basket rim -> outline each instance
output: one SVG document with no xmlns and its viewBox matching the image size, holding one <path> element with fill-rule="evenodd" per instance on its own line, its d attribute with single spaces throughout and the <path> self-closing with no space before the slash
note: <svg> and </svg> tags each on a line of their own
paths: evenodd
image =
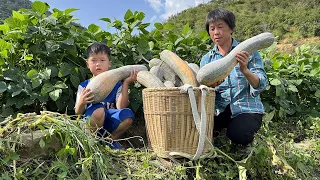
<svg viewBox="0 0 320 180">
<path fill-rule="evenodd" d="M 179 91 L 181 90 L 180 87 L 157 87 L 153 88 L 143 88 L 142 92 L 143 91 L 147 91 L 149 92 L 156 91 Z M 215 88 L 213 88 L 209 87 L 209 91 L 215 91 Z M 193 87 L 194 90 L 200 90 L 200 87 Z"/>
</svg>

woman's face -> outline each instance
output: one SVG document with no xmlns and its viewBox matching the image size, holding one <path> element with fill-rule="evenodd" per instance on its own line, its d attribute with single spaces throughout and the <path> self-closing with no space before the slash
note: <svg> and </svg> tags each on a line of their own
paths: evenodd
<svg viewBox="0 0 320 180">
<path fill-rule="evenodd" d="M 214 22 L 209 24 L 209 31 L 210 37 L 215 44 L 219 46 L 221 46 L 228 42 L 231 38 L 232 29 L 231 31 L 231 29 L 225 21 L 221 19 L 215 21 Z"/>
</svg>

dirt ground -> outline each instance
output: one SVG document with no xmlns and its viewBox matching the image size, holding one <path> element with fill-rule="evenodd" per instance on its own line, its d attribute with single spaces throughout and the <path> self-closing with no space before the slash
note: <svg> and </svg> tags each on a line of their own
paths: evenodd
<svg viewBox="0 0 320 180">
<path fill-rule="evenodd" d="M 306 44 L 307 43 L 311 45 L 312 46 L 317 46 L 320 50 L 320 36 L 316 37 L 306 38 L 294 40 L 292 39 L 286 39 L 280 40 L 278 44 L 276 46 L 276 51 L 283 53 L 294 53 L 296 47 L 300 47 L 302 44 Z"/>
</svg>

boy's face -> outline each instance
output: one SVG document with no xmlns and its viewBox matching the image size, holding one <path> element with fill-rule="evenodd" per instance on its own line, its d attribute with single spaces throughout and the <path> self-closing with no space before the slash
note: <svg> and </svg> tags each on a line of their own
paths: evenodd
<svg viewBox="0 0 320 180">
<path fill-rule="evenodd" d="M 220 46 L 224 45 L 226 43 L 231 39 L 231 35 L 232 31 L 231 29 L 225 21 L 221 19 L 215 21 L 214 22 L 209 24 L 209 31 L 210 37 L 214 43 Z"/>
<path fill-rule="evenodd" d="M 93 76 L 97 76 L 99 74 L 108 70 L 108 69 L 111 65 L 111 61 L 109 61 L 108 55 L 104 53 L 99 53 L 97 54 L 93 53 L 95 54 L 91 54 L 89 58 L 88 58 L 86 62 L 87 66 L 90 70 L 93 75 Z"/>
</svg>

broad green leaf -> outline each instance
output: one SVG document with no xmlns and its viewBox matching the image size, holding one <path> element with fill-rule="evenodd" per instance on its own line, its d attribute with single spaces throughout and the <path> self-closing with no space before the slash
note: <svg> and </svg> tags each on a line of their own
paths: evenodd
<svg viewBox="0 0 320 180">
<path fill-rule="evenodd" d="M 6 50 L 7 48 L 7 42 L 5 40 L 1 39 L 0 40 L 0 51 Z"/>
<path fill-rule="evenodd" d="M 163 29 L 163 27 L 162 23 L 156 22 L 158 23 L 154 23 L 154 26 L 157 27 L 155 28 L 159 30 Z"/>
<path fill-rule="evenodd" d="M 95 33 L 100 30 L 100 27 L 94 24 L 90 24 L 88 27 L 88 32 Z"/>
<path fill-rule="evenodd" d="M 51 83 L 46 83 L 42 86 L 41 93 L 43 96 L 44 96 L 48 94 L 50 92 L 54 90 L 54 88 Z"/>
<path fill-rule="evenodd" d="M 149 41 L 148 45 L 149 43 L 149 50 L 153 50 L 154 46 L 154 42 L 153 41 Z"/>
<path fill-rule="evenodd" d="M 45 69 L 50 69 L 51 71 L 51 77 L 55 77 L 58 76 L 58 69 L 56 67 L 52 66 L 49 66 Z"/>
<path fill-rule="evenodd" d="M 62 92 L 62 89 L 57 89 L 49 93 L 50 98 L 54 101 L 56 101 L 60 96 Z"/>
<path fill-rule="evenodd" d="M 38 71 L 35 69 L 31 69 L 27 74 L 27 78 L 30 79 L 34 78 L 38 76 Z"/>
<path fill-rule="evenodd" d="M 18 74 L 18 70 L 14 68 L 13 68 L 6 70 L 3 74 L 3 76 L 5 80 L 18 81 L 19 79 L 18 75 L 16 74 Z"/>
<path fill-rule="evenodd" d="M 118 20 L 115 21 L 110 25 L 118 29 L 120 29 L 122 25 L 122 21 Z"/>
<path fill-rule="evenodd" d="M 43 19 L 43 21 L 45 21 L 47 23 L 55 26 L 57 22 L 57 19 L 53 16 L 49 16 Z"/>
<path fill-rule="evenodd" d="M 69 88 L 68 87 L 65 83 L 61 81 L 57 81 L 55 85 L 54 84 L 54 88 L 63 89 Z"/>
<path fill-rule="evenodd" d="M 2 50 L 4 51 L 0 52 L 0 55 L 4 58 L 8 58 L 8 51 L 6 50 Z M 5 62 L 5 60 L 1 58 L 0 59 L 0 65 L 3 65 Z"/>
<path fill-rule="evenodd" d="M 54 52 L 54 51 L 59 49 L 59 45 L 57 44 L 53 41 L 46 41 L 45 43 L 46 49 L 49 53 Z"/>
<path fill-rule="evenodd" d="M 181 37 L 177 39 L 174 44 L 176 46 L 185 38 Z"/>
<path fill-rule="evenodd" d="M 68 15 L 73 12 L 80 9 L 75 8 L 69 8 L 64 11 L 66 16 L 67 15 Z"/>
<path fill-rule="evenodd" d="M 182 33 L 185 37 L 188 33 L 189 35 L 190 30 L 191 32 L 191 27 L 190 29 L 188 22 L 187 24 L 185 24 L 182 30 Z"/>
<path fill-rule="evenodd" d="M 276 86 L 276 96 L 278 96 L 278 98 L 281 94 L 281 90 L 280 86 Z"/>
<path fill-rule="evenodd" d="M 5 18 L 4 22 L 9 25 L 10 29 L 19 28 L 21 28 L 21 20 L 11 17 L 10 17 L 6 19 Z"/>
<path fill-rule="evenodd" d="M 276 86 L 281 85 L 281 81 L 278 79 L 272 79 L 270 82 L 271 85 Z"/>
<path fill-rule="evenodd" d="M 315 92 L 315 96 L 318 98 L 320 98 L 320 90 L 318 90 Z"/>
<path fill-rule="evenodd" d="M 39 144 L 40 148 L 44 148 L 45 146 L 45 142 L 42 138 L 39 142 Z"/>
<path fill-rule="evenodd" d="M 80 73 L 81 75 L 81 79 L 84 80 L 86 79 L 87 75 L 87 69 L 85 68 L 79 68 Z"/>
<path fill-rule="evenodd" d="M 145 13 L 143 12 L 137 12 L 136 10 L 135 14 L 136 18 L 137 19 L 141 21 L 145 18 Z"/>
<path fill-rule="evenodd" d="M 51 79 L 50 78 L 51 73 L 51 69 L 47 69 L 46 67 L 46 69 L 40 72 L 39 75 L 40 75 L 42 79 L 47 80 Z"/>
<path fill-rule="evenodd" d="M 267 113 L 263 116 L 263 120 L 267 122 L 271 121 L 273 118 L 275 114 L 275 110 L 274 110 L 269 113 Z"/>
<path fill-rule="evenodd" d="M 60 67 L 60 69 L 58 75 L 58 77 L 62 77 L 66 76 L 70 74 L 72 68 L 69 64 L 65 63 Z"/>
<path fill-rule="evenodd" d="M 30 55 L 26 55 L 24 56 L 24 60 L 33 60 L 33 55 L 31 53 Z"/>
<path fill-rule="evenodd" d="M 33 78 L 32 81 L 32 87 L 33 89 L 36 88 L 41 85 L 42 81 L 42 79 L 37 78 Z"/>
<path fill-rule="evenodd" d="M 163 28 L 167 30 L 175 28 L 172 24 L 166 24 Z"/>
<path fill-rule="evenodd" d="M 38 1 L 36 1 L 32 3 L 32 9 L 36 10 L 38 13 L 43 14 L 49 10 L 49 5 L 48 7 L 47 3 L 42 2 Z"/>
<path fill-rule="evenodd" d="M 17 96 L 18 95 L 22 92 L 22 88 L 18 88 L 20 89 L 16 89 L 11 95 L 13 97 Z"/>
<path fill-rule="evenodd" d="M 293 92 L 298 92 L 298 90 L 295 85 L 290 84 L 288 88 L 290 90 Z"/>
<path fill-rule="evenodd" d="M 60 178 L 58 179 L 65 179 L 68 173 L 69 172 L 65 171 L 56 175 Z"/>
<path fill-rule="evenodd" d="M 70 80 L 73 86 L 76 88 L 79 86 L 80 82 L 80 80 L 77 76 L 71 75 L 70 78 Z"/>
<path fill-rule="evenodd" d="M 133 29 L 138 26 L 143 22 L 139 20 L 137 20 L 129 26 L 131 27 L 129 28 Z"/>
<path fill-rule="evenodd" d="M 55 12 L 52 14 L 50 15 L 56 18 L 60 17 L 58 16 L 62 14 L 59 12 Z"/>
<path fill-rule="evenodd" d="M 108 18 L 100 18 L 100 20 L 110 23 L 111 23 L 111 20 Z"/>
<path fill-rule="evenodd" d="M 310 76 L 314 76 L 320 72 L 320 68 L 318 69 L 312 69 L 310 72 Z"/>
<path fill-rule="evenodd" d="M 13 18 L 20 19 L 18 20 L 24 21 L 25 19 L 24 15 L 18 12 L 13 10 L 12 12 Z"/>
<path fill-rule="evenodd" d="M 69 38 L 63 41 L 61 42 L 68 45 L 74 45 L 74 39 Z"/>
<path fill-rule="evenodd" d="M 139 39 L 138 44 L 138 45 L 137 49 L 140 54 L 144 54 L 148 51 L 149 47 L 147 46 L 149 46 L 147 41 L 143 39 Z"/>
<path fill-rule="evenodd" d="M 126 21 L 130 19 L 131 17 L 132 19 L 133 14 L 131 10 L 129 9 L 128 9 L 125 14 L 124 19 Z"/>
<path fill-rule="evenodd" d="M 0 93 L 2 93 L 6 91 L 7 90 L 7 86 L 5 82 L 1 81 L 0 82 Z"/>
<path fill-rule="evenodd" d="M 1 24 L 0 27 L 0 31 L 1 31 L 4 33 L 2 34 L 6 34 L 10 29 L 8 25 L 6 24 Z"/>
<path fill-rule="evenodd" d="M 39 22 L 38 19 L 35 19 L 31 20 L 32 24 L 35 25 Z"/>
</svg>

